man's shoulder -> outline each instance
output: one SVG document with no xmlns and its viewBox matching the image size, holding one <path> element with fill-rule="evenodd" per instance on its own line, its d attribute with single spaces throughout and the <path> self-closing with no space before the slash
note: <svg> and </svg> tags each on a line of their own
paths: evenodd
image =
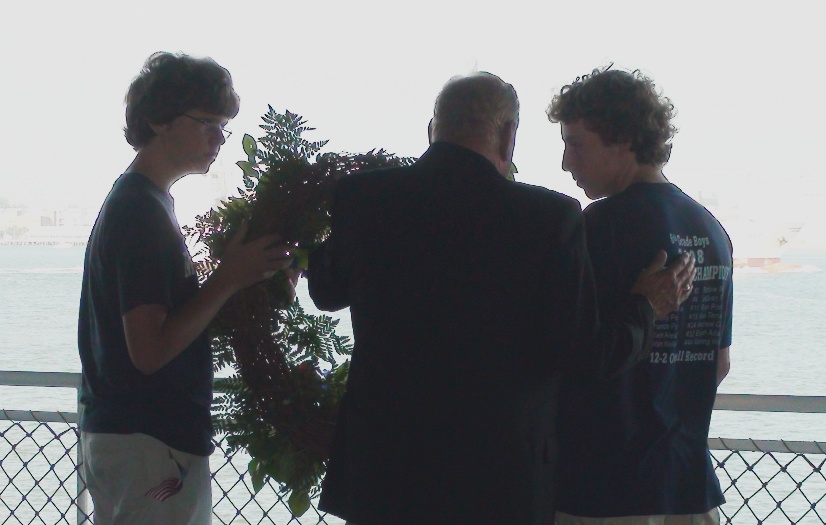
<svg viewBox="0 0 826 525">
<path fill-rule="evenodd" d="M 562 193 L 542 187 L 519 182 L 508 182 L 505 186 L 514 199 L 519 199 L 527 205 L 531 205 L 544 208 L 548 210 L 564 214 L 579 214 L 581 211 L 581 206 L 578 200 Z"/>
<path fill-rule="evenodd" d="M 386 197 L 392 194 L 395 189 L 404 193 L 432 183 L 435 169 L 415 163 L 411 165 L 374 169 L 354 173 L 344 177 L 338 183 L 338 193 L 361 194 L 365 193 L 380 194 Z M 481 191 L 490 192 L 505 200 L 511 201 L 530 208 L 538 208 L 564 214 L 579 214 L 582 210 L 579 200 L 550 189 L 521 182 L 509 181 L 499 176 L 492 178 L 488 176 L 488 182 L 493 184 L 476 184 L 468 187 L 468 191 Z M 434 176 L 442 176 L 440 172 Z"/>
<path fill-rule="evenodd" d="M 514 192 L 518 192 L 533 198 L 579 208 L 580 206 L 579 201 L 572 197 L 556 191 L 544 187 L 516 181 L 509 181 L 508 186 L 512 187 Z"/>
<path fill-rule="evenodd" d="M 341 178 L 338 184 L 362 185 L 366 184 L 385 183 L 389 181 L 397 181 L 413 170 L 413 165 L 408 165 L 404 166 L 398 166 L 379 168 L 368 169 L 352 173 Z"/>
</svg>

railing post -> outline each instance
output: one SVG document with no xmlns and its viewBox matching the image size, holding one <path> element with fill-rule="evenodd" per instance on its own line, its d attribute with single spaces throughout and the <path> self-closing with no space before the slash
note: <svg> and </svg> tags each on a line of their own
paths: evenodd
<svg viewBox="0 0 826 525">
<path fill-rule="evenodd" d="M 88 518 L 91 512 L 91 508 L 89 495 L 85 481 L 81 474 L 81 469 L 84 459 L 79 425 L 82 408 L 79 397 L 79 391 L 80 385 L 77 385 L 75 389 L 77 402 L 77 408 L 78 420 L 77 433 L 78 437 L 76 462 L 77 468 L 75 475 L 76 479 L 77 495 L 76 501 L 77 507 L 77 519 L 76 521 L 78 525 L 91 522 Z"/>
</svg>

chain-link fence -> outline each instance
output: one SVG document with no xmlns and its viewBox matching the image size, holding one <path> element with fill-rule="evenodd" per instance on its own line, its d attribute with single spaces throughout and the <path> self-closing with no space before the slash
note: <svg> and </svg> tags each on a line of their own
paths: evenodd
<svg viewBox="0 0 826 525">
<path fill-rule="evenodd" d="M 748 523 L 767 524 L 771 523 L 818 524 L 826 523 L 826 477 L 823 470 L 826 463 L 826 443 L 810 442 L 731 440 L 718 438 L 709 440 L 716 469 L 727 502 L 721 509 L 724 523 L 733 524 Z"/>
<path fill-rule="evenodd" d="M 93 524 L 93 514 L 89 498 L 77 473 L 78 433 L 75 414 L 13 411 L 0 411 L 0 524 Z M 282 498 L 277 484 L 268 484 L 255 495 L 246 469 L 250 458 L 242 451 L 228 452 L 224 438 L 220 436 L 215 440 L 216 449 L 210 459 L 213 481 L 213 523 L 225 525 L 233 524 L 298 525 L 318 524 L 339 525 L 344 523 L 337 518 L 322 513 L 313 506 L 300 518 L 293 518 Z"/>
<path fill-rule="evenodd" d="M 9 514 L 8 520 L 0 518 L 0 523 L 45 524 L 82 523 L 77 503 L 79 488 L 76 473 L 76 455 L 78 439 L 75 423 L 70 423 L 72 414 L 55 413 L 49 414 L 14 411 L 3 411 L 1 417 L 6 421 L 0 421 L 0 512 Z M 42 421 L 32 421 L 28 419 L 39 419 Z"/>
<path fill-rule="evenodd" d="M 251 524 L 282 525 L 286 524 L 301 525 L 317 524 L 344 525 L 343 521 L 334 516 L 325 514 L 317 509 L 315 500 L 303 516 L 295 519 L 290 512 L 279 488 L 278 484 L 270 482 L 255 495 L 246 469 L 251 458 L 243 451 L 228 452 L 225 440 L 220 436 L 216 441 L 216 449 L 210 460 L 213 480 L 213 524 Z"/>
<path fill-rule="evenodd" d="M 0 524 L 92 524 L 93 514 L 88 495 L 77 472 L 78 433 L 76 413 L 0 410 Z M 721 511 L 723 524 L 826 524 L 826 474 L 826 443 L 814 442 L 767 441 L 715 438 L 709 440 L 717 474 L 727 500 Z M 215 452 L 210 459 L 213 479 L 213 523 L 222 525 L 237 524 L 309 525 L 314 524 L 343 525 L 342 520 L 318 511 L 314 505 L 300 519 L 292 517 L 276 484 L 268 484 L 256 495 L 246 470 L 250 457 L 243 451 L 229 452 L 223 436 L 217 436 Z M 767 410 L 775 398 L 759 396 L 744 400 L 741 396 L 726 396 L 728 404 L 750 402 L 753 408 L 735 408 L 739 410 Z M 799 412 L 826 412 L 826 399 L 808 398 L 808 404 L 800 404 L 802 397 L 788 401 Z M 0 372 L 0 384 L 33 385 L 38 381 L 5 382 Z M 51 386 L 40 380 L 39 386 Z M 57 386 L 66 386 L 66 381 L 61 381 Z"/>
</svg>

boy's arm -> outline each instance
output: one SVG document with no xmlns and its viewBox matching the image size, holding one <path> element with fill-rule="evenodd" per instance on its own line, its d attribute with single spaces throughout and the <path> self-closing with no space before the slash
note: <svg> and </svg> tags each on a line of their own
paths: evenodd
<svg viewBox="0 0 826 525">
<path fill-rule="evenodd" d="M 725 347 L 718 350 L 718 357 L 716 377 L 717 385 L 718 387 L 730 371 L 730 347 Z"/>
<path fill-rule="evenodd" d="M 196 295 L 179 309 L 173 312 L 163 305 L 148 304 L 140 305 L 123 314 L 122 318 L 129 355 L 136 368 L 144 374 L 154 373 L 176 357 L 204 331 L 223 305 L 233 294 L 246 287 L 272 276 L 275 272 L 287 269 L 292 261 L 288 246 L 270 246 L 279 239 L 274 235 L 265 236 L 245 244 L 239 244 L 246 232 L 245 228 L 235 236 L 219 266 L 203 285 Z"/>
</svg>

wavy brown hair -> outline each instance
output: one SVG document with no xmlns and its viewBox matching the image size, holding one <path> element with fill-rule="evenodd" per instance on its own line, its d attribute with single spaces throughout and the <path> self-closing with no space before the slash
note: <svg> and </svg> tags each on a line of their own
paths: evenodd
<svg viewBox="0 0 826 525">
<path fill-rule="evenodd" d="M 553 99 L 546 112 L 550 121 L 568 123 L 582 119 L 588 130 L 598 133 L 606 145 L 629 143 L 639 164 L 662 165 L 668 161 L 671 151 L 670 141 L 678 130 L 670 123 L 676 112 L 671 100 L 659 94 L 653 81 L 637 70 L 630 72 L 610 69 L 610 65 L 602 69 L 594 69 L 591 74 L 580 76 L 571 84 L 564 86 Z"/>
<path fill-rule="evenodd" d="M 124 129 L 127 142 L 136 149 L 146 145 L 155 135 L 149 124 L 166 124 L 189 111 L 195 109 L 230 118 L 236 117 L 241 103 L 234 89 L 230 73 L 210 58 L 198 58 L 179 53 L 156 52 L 148 58 L 138 76 L 132 81 L 126 96 L 126 125 Z"/>
</svg>

